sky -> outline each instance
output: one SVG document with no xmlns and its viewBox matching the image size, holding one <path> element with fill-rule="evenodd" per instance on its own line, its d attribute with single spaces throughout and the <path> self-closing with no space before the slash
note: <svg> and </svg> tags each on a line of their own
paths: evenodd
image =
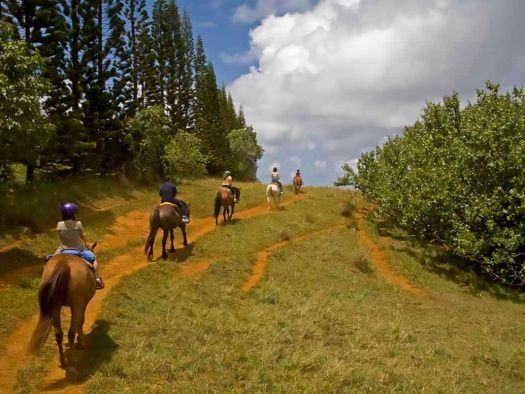
<svg viewBox="0 0 525 394">
<path fill-rule="evenodd" d="M 300 168 L 306 185 L 331 185 L 342 173 L 341 166 L 345 163 L 355 164 L 361 153 L 371 150 L 416 121 L 427 102 L 436 102 L 456 91 L 464 103 L 475 100 L 476 90 L 482 88 L 487 79 L 499 83 L 503 91 L 525 85 L 525 1 L 521 0 L 273 0 L 180 0 L 176 3 L 189 11 L 195 32 L 202 35 L 208 57 L 213 62 L 219 82 L 226 85 L 237 105 L 242 105 L 247 120 L 254 128 L 266 153 L 259 163 L 258 177 L 263 181 L 268 181 L 271 167 L 278 166 L 284 181 L 289 182 L 295 169 Z"/>
</svg>

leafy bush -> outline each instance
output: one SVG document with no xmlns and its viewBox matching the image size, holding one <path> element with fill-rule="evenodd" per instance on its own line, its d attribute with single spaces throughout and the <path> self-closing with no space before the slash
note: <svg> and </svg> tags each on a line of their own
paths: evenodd
<svg viewBox="0 0 525 394">
<path fill-rule="evenodd" d="M 403 135 L 392 138 L 373 152 L 363 154 L 357 163 L 357 172 L 344 165 L 345 175 L 337 183 L 354 185 L 368 198 L 377 199 L 383 214 L 399 225 L 423 238 L 440 241 L 447 245 L 457 254 L 477 261 L 486 272 L 504 283 L 521 286 L 525 285 L 525 97 L 523 89 L 514 89 L 512 93 L 499 94 L 499 85 L 487 82 L 485 90 L 479 90 L 476 101 L 461 109 L 457 94 L 447 97 L 440 104 L 428 103 L 420 120 L 405 129 Z"/>
<path fill-rule="evenodd" d="M 200 148 L 201 144 L 199 139 L 195 136 L 187 132 L 179 131 L 175 136 L 171 138 L 169 143 L 166 147 L 163 159 L 167 166 L 167 170 L 175 179 L 190 179 L 200 177 L 206 174 L 206 169 L 207 159 L 205 155 L 201 153 Z"/>
<path fill-rule="evenodd" d="M 143 109 L 127 122 L 127 142 L 131 148 L 134 158 L 131 164 L 132 170 L 138 178 L 146 179 L 152 176 L 163 176 L 165 171 L 166 165 L 164 159 L 165 148 L 168 144 L 170 140 L 170 135 L 174 134 L 171 127 L 171 123 L 161 106 L 154 106 Z"/>
</svg>

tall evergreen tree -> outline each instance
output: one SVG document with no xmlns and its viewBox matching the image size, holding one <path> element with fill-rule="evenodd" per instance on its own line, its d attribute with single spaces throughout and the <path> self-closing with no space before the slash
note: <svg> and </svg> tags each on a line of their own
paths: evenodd
<svg viewBox="0 0 525 394">
<path fill-rule="evenodd" d="M 167 4 L 166 0 L 155 0 L 153 7 L 152 30 L 152 50 L 155 64 L 153 73 L 155 81 L 152 94 L 151 96 L 152 104 L 161 105 L 164 109 L 166 102 L 165 96 L 167 85 L 167 72 L 166 68 L 167 60 L 167 55 L 166 51 L 168 39 L 167 30 Z"/>
</svg>

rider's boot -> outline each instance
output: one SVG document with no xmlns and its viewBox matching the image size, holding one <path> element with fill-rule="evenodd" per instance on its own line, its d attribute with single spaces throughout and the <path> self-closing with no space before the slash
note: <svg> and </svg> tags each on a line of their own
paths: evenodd
<svg viewBox="0 0 525 394">
<path fill-rule="evenodd" d="M 104 288 L 105 286 L 103 281 L 101 277 L 98 277 L 96 280 L 96 289 L 99 290 Z"/>
<path fill-rule="evenodd" d="M 187 215 L 183 215 L 182 218 L 182 222 L 185 223 L 189 223 L 190 221 L 190 220 Z"/>
</svg>

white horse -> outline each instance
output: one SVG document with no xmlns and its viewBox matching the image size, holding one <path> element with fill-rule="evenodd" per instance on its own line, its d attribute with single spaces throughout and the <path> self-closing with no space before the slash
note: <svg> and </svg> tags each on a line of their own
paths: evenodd
<svg viewBox="0 0 525 394">
<path fill-rule="evenodd" d="M 280 194 L 281 195 L 280 191 L 279 186 L 273 183 L 269 183 L 266 190 L 266 194 L 268 205 L 268 209 L 271 209 L 270 200 L 270 196 L 273 200 L 274 204 L 277 209 L 281 209 L 279 207 Z"/>
</svg>

